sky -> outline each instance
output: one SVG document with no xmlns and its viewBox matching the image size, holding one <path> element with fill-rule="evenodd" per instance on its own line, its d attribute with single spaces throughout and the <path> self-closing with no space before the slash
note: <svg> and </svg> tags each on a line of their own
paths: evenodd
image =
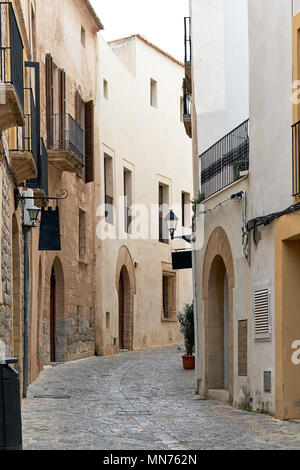
<svg viewBox="0 0 300 470">
<path fill-rule="evenodd" d="M 184 16 L 189 16 L 189 0 L 90 0 L 97 14 L 104 25 L 104 31 L 101 33 L 105 40 L 108 41 L 136 34 L 140 34 L 156 45 L 172 55 L 180 61 L 184 61 Z"/>
</svg>

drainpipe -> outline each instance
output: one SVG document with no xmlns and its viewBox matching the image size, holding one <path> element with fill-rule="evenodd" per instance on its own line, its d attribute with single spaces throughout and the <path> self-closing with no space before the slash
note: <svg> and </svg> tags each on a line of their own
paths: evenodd
<svg viewBox="0 0 300 470">
<path fill-rule="evenodd" d="M 30 227 L 23 225 L 24 254 L 24 322 L 23 345 L 23 398 L 27 398 L 27 391 L 29 380 L 29 331 L 30 327 L 29 322 L 30 298 L 30 290 L 29 267 L 29 255 L 28 250 L 29 246 L 29 235 Z"/>
</svg>

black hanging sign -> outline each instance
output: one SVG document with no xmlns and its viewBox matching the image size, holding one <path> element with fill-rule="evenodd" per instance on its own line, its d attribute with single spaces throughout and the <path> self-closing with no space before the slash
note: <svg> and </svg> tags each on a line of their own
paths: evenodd
<svg viewBox="0 0 300 470">
<path fill-rule="evenodd" d="M 58 205 L 54 211 L 50 206 L 47 211 L 42 207 L 41 218 L 40 230 L 39 247 L 39 251 L 61 251 L 60 229 L 59 214 L 59 208 Z"/>
<path fill-rule="evenodd" d="M 192 267 L 192 251 L 180 251 L 176 252 L 172 252 L 172 269 L 175 270 L 191 269 Z"/>
</svg>

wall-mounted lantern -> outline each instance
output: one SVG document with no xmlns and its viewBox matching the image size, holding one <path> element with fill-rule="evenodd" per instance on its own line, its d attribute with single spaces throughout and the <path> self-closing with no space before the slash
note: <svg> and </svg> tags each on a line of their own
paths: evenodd
<svg viewBox="0 0 300 470">
<path fill-rule="evenodd" d="M 171 240 L 177 239 L 181 239 L 186 241 L 186 242 L 190 243 L 192 242 L 191 237 L 192 236 L 186 235 L 175 237 L 175 233 L 177 229 L 179 219 L 178 218 L 173 211 L 171 209 L 165 218 L 165 222 L 167 227 L 167 229 L 170 234 Z"/>
<path fill-rule="evenodd" d="M 20 196 L 20 197 L 23 202 L 23 216 L 24 226 L 32 228 L 32 227 L 36 227 L 36 225 L 41 209 L 35 206 L 34 198 L 34 194 L 32 189 L 28 189 L 28 190 L 23 192 Z"/>
</svg>

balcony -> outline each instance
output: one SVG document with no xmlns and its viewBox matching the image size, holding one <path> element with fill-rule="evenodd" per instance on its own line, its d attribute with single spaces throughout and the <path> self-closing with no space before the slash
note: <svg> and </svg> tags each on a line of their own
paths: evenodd
<svg viewBox="0 0 300 470">
<path fill-rule="evenodd" d="M 237 181 L 248 174 L 249 166 L 249 120 L 247 120 L 220 140 L 200 156 L 201 162 L 201 191 L 204 195 L 206 199 L 221 190 Z"/>
<path fill-rule="evenodd" d="M 48 133 L 47 142 L 47 146 L 49 162 L 60 172 L 65 172 L 75 173 L 80 171 L 85 165 L 85 146 L 84 131 L 81 127 L 70 114 L 55 114 L 46 117 L 49 123 L 50 121 L 50 130 Z"/>
<path fill-rule="evenodd" d="M 15 126 L 24 127 L 24 71 L 23 48 L 23 43 L 11 2 L 0 2 L 0 131 L 2 132 Z"/>
<path fill-rule="evenodd" d="M 22 127 L 16 127 L 10 131 L 9 138 L 10 160 L 11 169 L 17 184 L 20 185 L 24 183 L 28 180 L 37 178 L 38 145 L 37 138 L 37 131 L 36 127 L 37 119 L 35 102 L 31 87 L 24 90 L 24 104 L 26 112 L 25 116 L 25 125 Z"/>
<path fill-rule="evenodd" d="M 189 137 L 192 138 L 192 120 L 191 116 L 192 102 L 192 98 L 191 94 L 185 93 L 184 96 L 184 103 L 183 120 L 186 132 Z"/>
<path fill-rule="evenodd" d="M 185 71 L 186 85 L 189 91 L 192 92 L 192 50 L 191 29 L 191 18 L 189 17 L 185 17 L 184 20 L 184 33 L 185 59 L 184 57 Z"/>
</svg>

